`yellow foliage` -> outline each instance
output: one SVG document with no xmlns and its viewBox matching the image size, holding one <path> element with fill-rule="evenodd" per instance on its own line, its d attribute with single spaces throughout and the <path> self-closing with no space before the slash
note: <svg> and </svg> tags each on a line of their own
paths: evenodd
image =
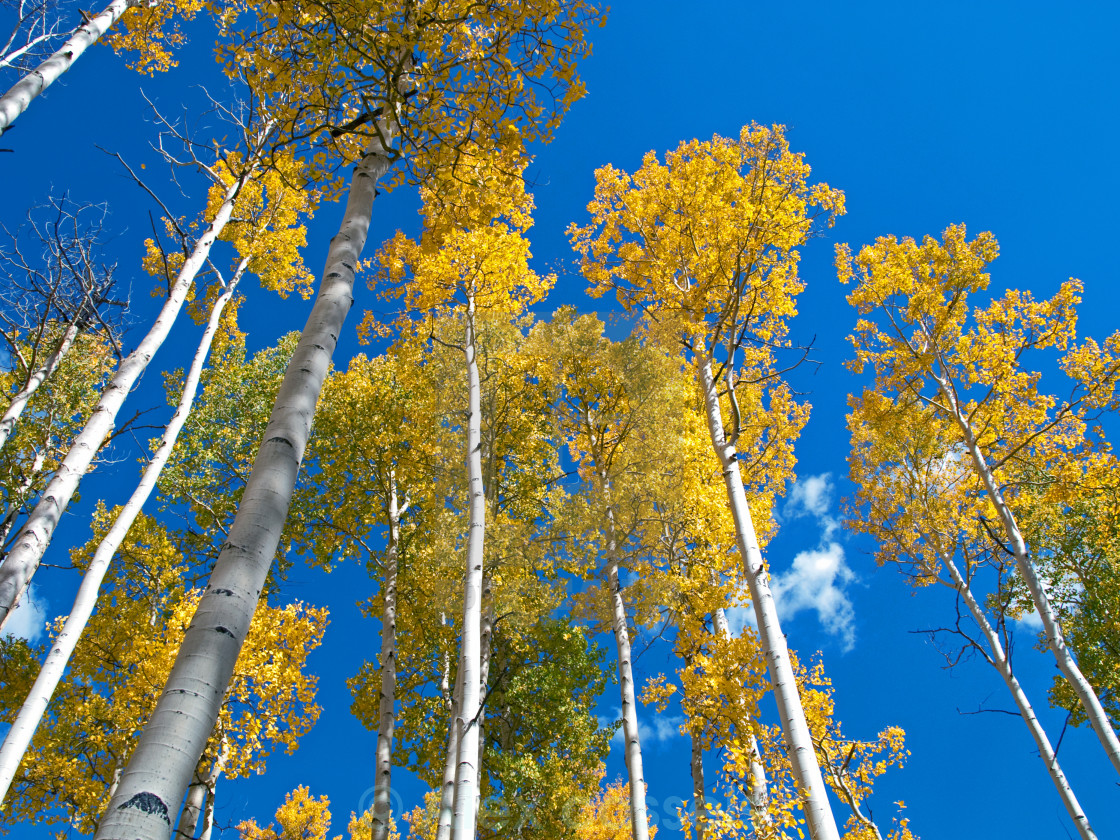
<svg viewBox="0 0 1120 840">
<path fill-rule="evenodd" d="M 91 832 L 104 809 L 120 756 L 130 753 L 161 692 L 201 593 L 187 586 L 179 547 L 154 519 L 141 515 L 132 527 L 109 574 L 98 612 L 93 616 L 73 656 L 67 678 L 60 686 L 48 711 L 49 724 L 38 729 L 8 802 L 11 814 L 34 823 L 64 820 L 84 832 Z M 212 735 L 199 765 L 204 777 L 220 752 L 228 754 L 223 772 L 234 777 L 263 772 L 269 755 L 278 747 L 294 752 L 302 735 L 313 725 L 320 711 L 314 700 L 317 678 L 303 672 L 307 656 L 320 642 L 327 622 L 326 611 L 297 604 L 258 607 Z M 78 566 L 87 562 L 112 520 L 112 513 L 100 507 L 95 516 L 94 539 L 73 552 Z"/>
<path fill-rule="evenodd" d="M 629 784 L 619 781 L 602 788 L 597 796 L 580 809 L 574 833 L 575 840 L 628 840 L 633 836 L 630 806 Z M 657 831 L 656 826 L 649 826 L 650 840 L 654 838 Z"/>
<path fill-rule="evenodd" d="M 191 21 L 202 10 L 212 6 L 207 0 L 159 0 L 136 4 L 126 11 L 117 24 L 106 33 L 105 40 L 116 51 L 138 53 L 130 67 L 142 73 L 153 75 L 157 72 L 164 72 L 178 64 L 171 51 L 183 45 L 187 40 L 180 28 L 180 21 Z"/>
</svg>

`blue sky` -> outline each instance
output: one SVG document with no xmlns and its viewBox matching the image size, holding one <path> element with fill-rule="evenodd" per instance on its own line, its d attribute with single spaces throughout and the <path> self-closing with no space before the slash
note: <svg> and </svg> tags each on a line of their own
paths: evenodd
<svg viewBox="0 0 1120 840">
<path fill-rule="evenodd" d="M 1114 43 L 1120 16 L 1112 4 L 971 3 L 637 3 L 617 2 L 581 73 L 589 90 L 530 168 L 538 209 L 531 237 L 538 270 L 557 271 L 561 280 L 541 312 L 566 303 L 601 311 L 611 303 L 587 299 L 563 231 L 569 222 L 583 222 L 597 167 L 609 162 L 632 171 L 648 149 L 661 152 L 693 137 L 734 136 L 746 122 L 783 123 L 819 179 L 847 192 L 848 215 L 804 249 L 802 272 L 807 284 L 792 334 L 815 345 L 819 368 L 797 370 L 792 379 L 814 407 L 798 448 L 800 480 L 780 510 L 783 528 L 766 553 L 783 595 L 784 627 L 792 647 L 806 654 L 819 649 L 836 688 L 837 710 L 848 734 L 868 737 L 892 722 L 906 728 L 911 759 L 878 783 L 871 809 L 887 824 L 895 800 L 904 799 L 913 829 L 924 838 L 967 836 L 1022 838 L 1067 836 L 1067 820 L 1022 722 L 1008 715 L 963 713 L 1012 707 L 995 673 L 975 660 L 948 671 L 937 648 L 918 630 L 943 623 L 953 606 L 946 592 L 910 592 L 896 571 L 875 568 L 868 543 L 848 536 L 840 524 L 847 470 L 846 395 L 863 386 L 840 366 L 850 354 L 845 338 L 854 320 L 831 266 L 834 242 L 867 243 L 880 235 L 935 235 L 955 221 L 997 235 L 1002 255 L 993 267 L 993 289 L 1026 288 L 1044 297 L 1071 275 L 1085 282 L 1079 333 L 1102 337 L 1116 330 L 1120 265 L 1111 215 L 1120 180 L 1115 151 L 1120 121 L 1120 55 Z M 137 263 L 150 205 L 97 144 L 154 168 L 153 130 L 137 91 L 139 80 L 104 48 L 91 51 L 64 82 L 23 116 L 1 145 L 16 149 L 0 156 L 0 221 L 14 227 L 28 204 L 65 189 L 75 201 L 108 201 L 119 238 L 120 276 L 132 277 L 138 326 L 152 309 Z M 361 569 L 341 569 L 329 577 L 296 568 L 288 584 L 293 595 L 332 606 L 332 626 L 313 663 L 321 678 L 322 721 L 294 757 L 274 759 L 268 776 L 221 785 L 220 820 L 266 819 L 297 783 L 331 796 L 339 832 L 370 786 L 374 737 L 349 716 L 345 681 L 375 649 L 376 623 L 360 619 L 352 601 L 370 588 Z M 1059 757 L 1100 837 L 1120 836 L 1120 795 L 1110 767 L 1087 728 L 1067 732 Z M 664 819 L 661 838 L 676 837 L 664 802 L 690 792 L 687 743 L 668 721 L 643 708 L 650 793 Z M 168 76 L 141 82 L 169 112 L 199 97 L 187 87 L 214 73 L 205 38 L 197 38 Z M 254 291 L 246 311 L 253 346 L 269 345 L 283 331 L 301 327 L 309 305 Z M 134 475 L 130 456 L 91 483 L 58 539 L 84 542 L 88 513 L 97 495 L 120 498 Z M 1016 666 L 1040 708 L 1054 670 L 1026 628 L 1018 637 Z M 415 197 L 402 193 L 378 202 L 368 254 L 398 227 L 416 230 Z M 341 208 L 323 206 L 311 227 L 306 262 L 318 271 Z M 183 324 L 155 362 L 163 370 L 182 366 L 195 343 L 194 326 Z M 47 616 L 66 611 L 73 582 L 56 572 L 38 592 Z M 667 649 L 653 647 L 637 661 L 644 675 L 674 668 Z M 150 371 L 134 399 L 141 408 L 161 399 L 160 377 Z M 399 774 L 400 792 L 407 807 L 419 800 L 420 788 Z M 1044 709 L 1042 720 L 1055 740 L 1065 715 Z M 341 341 L 337 365 L 358 348 L 350 332 Z M 611 756 L 608 779 L 625 773 L 618 749 Z M 600 712 L 610 718 L 619 701 L 608 695 Z M 174 206 L 192 214 L 191 201 L 172 195 Z M 371 303 L 359 287 L 357 310 Z"/>
</svg>

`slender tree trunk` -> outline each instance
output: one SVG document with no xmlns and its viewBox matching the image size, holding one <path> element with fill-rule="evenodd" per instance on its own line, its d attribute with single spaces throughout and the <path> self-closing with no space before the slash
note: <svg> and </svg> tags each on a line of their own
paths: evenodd
<svg viewBox="0 0 1120 840">
<path fill-rule="evenodd" d="M 400 513 L 395 476 L 391 474 L 387 512 L 389 528 L 388 545 L 386 550 L 382 624 L 381 669 L 381 681 L 374 800 L 372 818 L 372 840 L 387 840 L 389 833 L 392 754 L 395 720 L 396 665 L 397 661 L 396 630 L 398 560 L 400 534 Z"/>
<path fill-rule="evenodd" d="M 27 74 L 0 98 L 0 134 L 7 130 L 11 125 L 29 106 L 32 100 L 40 94 L 60 76 L 69 69 L 73 63 L 115 23 L 126 10 L 139 4 L 141 0 L 113 0 L 102 12 L 75 29 L 67 42 L 35 69 Z"/>
<path fill-rule="evenodd" d="M 174 833 L 174 840 L 194 840 L 199 822 L 202 816 L 206 801 L 207 786 L 205 781 L 200 774 L 196 774 L 195 779 L 190 787 Z"/>
<path fill-rule="evenodd" d="M 461 663 L 456 675 L 455 684 L 450 703 L 449 729 L 444 768 L 440 793 L 440 806 L 435 840 L 450 840 L 452 826 L 459 748 L 459 728 L 457 724 L 461 700 L 461 669 Z"/>
<path fill-rule="evenodd" d="M 170 834 L 168 803 L 179 803 L 213 728 L 281 536 L 317 402 L 343 322 L 353 302 L 354 271 L 368 233 L 377 180 L 390 166 L 389 150 L 375 135 L 370 141 L 352 179 L 341 229 L 331 242 L 321 289 L 285 376 L 233 524 L 159 700 L 124 773 L 116 796 L 110 801 L 96 835 L 99 840 L 166 840 Z"/>
<path fill-rule="evenodd" d="M 62 360 L 71 348 L 80 330 L 76 318 L 66 328 L 55 350 L 41 367 L 32 372 L 23 388 L 15 395 L 0 421 L 0 450 L 2 450 L 31 397 L 45 381 L 53 375 Z"/>
<path fill-rule="evenodd" d="M 452 840 L 475 840 L 477 812 L 479 737 L 481 643 L 481 611 L 486 503 L 481 460 L 481 390 L 477 360 L 477 343 L 473 289 L 468 296 L 464 350 L 467 371 L 468 411 L 466 456 L 468 469 L 469 519 L 461 645 L 461 704 L 455 724 L 459 730 L 459 754 L 456 774 Z"/>
<path fill-rule="evenodd" d="M 717 387 L 713 376 L 711 359 L 705 354 L 697 370 L 704 399 L 709 430 L 715 452 L 719 458 L 736 530 L 736 536 L 758 624 L 759 634 L 785 737 L 795 781 L 803 796 L 802 803 L 811 838 L 815 840 L 839 840 L 839 834 L 802 706 L 785 638 L 781 630 L 767 571 L 757 541 L 734 446 L 725 437 Z"/>
<path fill-rule="evenodd" d="M 748 744 L 749 764 L 748 797 L 751 807 L 751 820 L 756 833 L 762 834 L 764 826 L 772 826 L 772 816 L 769 810 L 769 800 L 768 781 L 757 739 L 753 731 L 744 733 Z M 725 610 L 718 607 L 713 616 L 713 623 L 716 633 L 725 639 L 731 639 L 731 633 Z"/>
<path fill-rule="evenodd" d="M 1060 766 L 1055 752 L 1022 687 L 1013 672 L 1010 661 L 996 632 L 987 619 L 984 609 L 975 598 L 968 583 L 950 557 L 939 554 L 941 560 L 950 574 L 953 587 L 965 603 L 972 617 L 984 636 L 989 648 L 984 656 L 1001 676 L 1012 696 L 1023 720 L 1036 744 L 1042 759 L 1064 805 L 1082 840 L 1095 840 L 1096 836 Z"/>
<path fill-rule="evenodd" d="M 28 498 L 35 479 L 42 471 L 46 458 L 49 441 L 44 441 L 37 452 L 16 493 L 9 495 L 4 515 L 3 524 L 0 528 L 0 563 L 4 562 L 6 555 L 2 548 L 6 544 L 10 533 L 22 508 L 23 502 Z"/>
<path fill-rule="evenodd" d="M 697 840 L 705 840 L 706 826 L 708 821 L 703 761 L 703 746 L 702 733 L 699 726 L 690 725 L 689 730 L 691 753 L 690 769 L 693 786 L 694 802 L 694 816 L 692 828 L 692 836 Z M 692 654 L 688 654 L 685 658 L 685 664 L 691 666 L 693 658 Z"/>
<path fill-rule="evenodd" d="M 1035 607 L 1042 621 L 1046 644 L 1056 660 L 1059 669 L 1074 690 L 1089 721 L 1116 772 L 1120 774 L 1120 740 L 1113 729 L 1094 689 L 1082 673 L 1074 657 L 1066 644 L 1060 622 L 1052 607 L 1044 584 L 1030 555 L 1016 520 L 999 487 L 982 451 L 968 419 L 960 408 L 949 382 L 943 377 L 935 378 L 961 432 L 975 467 L 982 480 L 989 499 L 998 512 L 1009 547 L 1015 559 L 1017 569 L 1028 589 Z"/>
<path fill-rule="evenodd" d="M 132 388 L 166 338 L 187 298 L 195 277 L 206 261 L 212 246 L 230 218 L 235 200 L 245 178 L 233 182 L 227 189 L 213 220 L 200 237 L 182 267 L 154 324 L 135 350 L 122 361 L 85 426 L 75 439 L 68 452 L 16 539 L 16 543 L 0 570 L 0 631 L 35 573 L 57 525 L 94 458 L 112 429 L 120 409 Z"/>
<path fill-rule="evenodd" d="M 111 561 L 155 487 L 191 409 L 213 338 L 219 327 L 221 315 L 248 263 L 245 258 L 227 287 L 214 301 L 208 323 L 184 381 L 178 406 L 165 431 L 160 444 L 146 468 L 137 487 L 94 553 L 61 631 L 52 644 L 34 684 L 0 748 L 0 802 L 5 797 L 12 780 L 95 607 L 99 590 Z"/>
<path fill-rule="evenodd" d="M 486 702 L 492 656 L 493 625 L 494 619 L 492 604 L 488 603 L 490 598 L 490 583 L 487 577 L 483 585 L 483 602 L 487 604 L 483 612 L 480 628 L 480 676 L 479 683 L 481 700 L 478 715 L 478 729 L 479 733 L 477 759 L 479 781 L 476 796 L 476 815 L 481 809 L 481 793 L 482 773 L 485 745 Z"/>
<path fill-rule="evenodd" d="M 228 760 L 229 754 L 229 744 L 226 736 L 222 737 L 221 750 L 212 767 L 211 772 L 206 782 L 206 803 L 203 821 L 203 829 L 198 840 L 210 840 L 215 822 L 215 812 L 216 786 L 224 771 L 224 767 Z"/>
<path fill-rule="evenodd" d="M 633 840 L 649 840 L 649 828 L 646 800 L 646 788 L 639 734 L 629 634 L 625 603 L 621 593 L 619 548 L 617 543 L 614 508 L 611 499 L 611 485 L 606 473 L 600 470 L 599 475 L 600 488 L 606 500 L 607 550 L 607 581 L 613 634 L 616 644 L 623 724 L 624 752 L 629 781 L 631 823 Z"/>
</svg>

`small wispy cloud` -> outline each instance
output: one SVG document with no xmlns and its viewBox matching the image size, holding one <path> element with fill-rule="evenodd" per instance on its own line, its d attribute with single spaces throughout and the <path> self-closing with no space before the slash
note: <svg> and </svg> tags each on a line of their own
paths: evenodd
<svg viewBox="0 0 1120 840">
<path fill-rule="evenodd" d="M 639 740 L 643 747 L 665 743 L 681 736 L 680 727 L 686 719 L 681 715 L 655 714 L 651 718 L 639 715 L 638 720 L 638 732 Z M 622 717 L 621 707 L 615 707 L 616 718 L 611 719 L 599 716 L 598 720 L 600 728 L 612 725 Z M 620 723 L 612 738 L 612 744 L 623 744 L 624 740 L 623 728 Z"/>
<path fill-rule="evenodd" d="M 831 513 L 832 499 L 834 488 L 831 473 L 824 473 L 819 475 L 803 477 L 794 483 L 782 512 L 783 518 L 790 520 L 806 516 L 816 519 L 822 529 L 821 544 L 830 541 L 840 526 L 840 522 Z"/>
<path fill-rule="evenodd" d="M 1015 624 L 1022 629 L 1035 633 L 1040 633 L 1043 629 L 1043 623 L 1041 617 L 1037 611 L 1032 609 L 1030 612 L 1025 612 L 1018 618 L 1014 620 Z"/>
<path fill-rule="evenodd" d="M 834 541 L 818 549 L 800 552 L 795 558 L 791 569 L 775 578 L 772 585 L 781 615 L 790 617 L 805 610 L 814 611 L 826 631 L 839 638 L 844 651 L 852 650 L 855 641 L 854 608 L 845 591 L 846 586 L 856 580 L 856 576 L 846 564 L 843 547 Z"/>
<path fill-rule="evenodd" d="M 11 635 L 25 640 L 31 644 L 36 643 L 45 631 L 46 611 L 46 604 L 41 600 L 37 599 L 35 586 L 31 585 L 12 612 L 4 630 L 5 635 Z"/>
<path fill-rule="evenodd" d="M 779 613 L 784 620 L 805 611 L 815 612 L 822 627 L 838 639 L 845 653 L 853 648 L 855 641 L 855 619 L 854 608 L 846 592 L 848 585 L 857 581 L 857 577 L 847 564 L 843 546 L 833 539 L 840 527 L 840 521 L 831 513 L 834 487 L 830 472 L 801 478 L 792 486 L 788 499 L 781 512 L 781 518 L 786 522 L 805 517 L 812 517 L 820 527 L 821 536 L 817 547 L 797 554 L 789 570 L 772 576 L 771 585 Z M 732 632 L 738 635 L 746 626 L 757 627 L 753 607 L 745 596 L 746 606 L 728 609 L 727 616 Z"/>
</svg>

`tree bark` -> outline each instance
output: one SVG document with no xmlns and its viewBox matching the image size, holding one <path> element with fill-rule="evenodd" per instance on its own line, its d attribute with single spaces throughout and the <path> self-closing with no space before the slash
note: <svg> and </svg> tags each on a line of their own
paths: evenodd
<svg viewBox="0 0 1120 840">
<path fill-rule="evenodd" d="M 396 632 L 398 557 L 400 534 L 400 511 L 395 476 L 390 473 L 387 512 L 389 532 L 386 552 L 382 623 L 381 678 L 374 800 L 372 818 L 372 840 L 387 840 L 389 834 L 392 751 L 395 723 L 396 665 L 397 661 Z"/>
<path fill-rule="evenodd" d="M 974 465 L 984 485 L 987 496 L 998 512 L 1009 547 L 1014 557 L 1017 569 L 1028 589 L 1035 607 L 1042 621 L 1045 641 L 1056 661 L 1059 669 L 1074 690 L 1089 721 L 1116 772 L 1120 774 L 1120 740 L 1111 725 L 1095 691 L 1083 674 L 1066 644 L 1060 623 L 1052 607 L 1044 585 L 1032 560 L 1014 515 L 1006 501 L 988 464 L 969 421 L 961 409 L 949 382 L 943 377 L 934 375 L 937 383 L 961 432 Z"/>
<path fill-rule="evenodd" d="M 451 836 L 453 840 L 474 840 L 476 834 L 478 779 L 481 645 L 481 611 L 486 503 L 481 460 L 481 389 L 478 368 L 474 297 L 473 288 L 468 296 L 464 350 L 467 371 L 468 411 L 466 456 L 468 469 L 469 519 L 460 660 L 461 706 L 454 724 L 459 730 L 459 744 Z"/>
<path fill-rule="evenodd" d="M 629 798 L 633 840 L 649 840 L 649 829 L 646 800 L 646 787 L 640 742 L 628 625 L 625 604 L 621 593 L 619 548 L 617 542 L 614 510 L 610 495 L 611 489 L 608 476 L 600 469 L 599 474 L 600 488 L 606 500 L 607 552 L 607 582 L 610 605 L 612 630 L 616 645 L 623 724 L 624 752 L 629 781 Z"/>
<path fill-rule="evenodd" d="M 199 822 L 202 816 L 206 801 L 206 795 L 207 789 L 205 780 L 200 775 L 196 775 L 195 780 L 188 790 L 185 802 L 175 829 L 174 840 L 194 840 Z"/>
<path fill-rule="evenodd" d="M 80 331 L 76 317 L 66 328 L 55 350 L 41 367 L 32 372 L 24 386 L 13 398 L 0 421 L 0 449 L 1 451 L 32 396 L 44 382 L 52 376 L 65 356 L 71 348 Z"/>
<path fill-rule="evenodd" d="M 0 748 L 0 802 L 5 797 L 13 778 L 95 607 L 99 590 L 110 563 L 155 487 L 191 409 L 213 338 L 218 329 L 222 312 L 230 299 L 248 262 L 246 257 L 227 287 L 214 301 L 209 320 L 184 381 L 179 403 L 165 431 L 160 444 L 146 468 L 137 487 L 96 549 L 77 592 L 74 603 L 61 631 L 52 644 L 34 684 Z"/>
<path fill-rule="evenodd" d="M 29 106 L 32 100 L 39 95 L 60 76 L 94 43 L 130 8 L 139 4 L 141 0 L 113 0 L 102 12 L 73 30 L 71 37 L 53 54 L 39 65 L 35 70 L 28 73 L 0 97 L 0 134 L 4 133 L 11 125 Z"/>
<path fill-rule="evenodd" d="M 459 750 L 459 729 L 457 725 L 461 696 L 461 677 L 462 667 L 457 670 L 453 693 L 450 702 L 449 730 L 440 795 L 440 805 L 437 823 L 436 840 L 450 840 L 454 805 L 456 775 Z"/>
<path fill-rule="evenodd" d="M 198 271 L 203 267 L 214 243 L 230 218 L 235 200 L 245 180 L 244 176 L 229 186 L 213 220 L 199 238 L 181 269 L 155 322 L 135 350 L 122 361 L 85 426 L 76 438 L 17 537 L 15 545 L 0 569 L 0 631 L 25 591 L 39 565 L 55 529 L 95 456 L 112 429 L 120 409 L 129 393 L 170 331 L 188 295 Z"/>
<path fill-rule="evenodd" d="M 966 604 L 972 617 L 984 636 L 989 649 L 982 653 L 998 672 L 1012 695 L 1022 718 L 1036 744 L 1042 759 L 1064 805 L 1082 840 L 1095 840 L 1096 836 L 1060 766 L 1053 748 L 1022 687 L 1013 673 L 1010 661 L 995 630 L 988 621 L 983 609 L 972 593 L 969 585 L 951 558 L 939 553 L 941 561 L 949 572 L 952 580 L 952 586 Z"/>
<path fill-rule="evenodd" d="M 377 180 L 391 165 L 390 151 L 379 138 L 390 134 L 387 129 L 371 138 L 352 178 L 341 229 L 331 243 L 319 293 L 282 384 L 236 516 L 195 615 L 186 634 L 164 690 L 98 827 L 97 840 L 166 840 L 171 832 L 167 803 L 179 803 L 216 720 L 282 532 L 319 396 L 344 319 L 351 306 L 355 267 L 367 237 Z"/>
<path fill-rule="evenodd" d="M 736 529 L 736 537 L 757 619 L 759 634 L 785 737 L 795 781 L 803 795 L 802 804 L 811 837 L 815 840 L 839 840 L 839 834 L 802 706 L 785 638 L 781 630 L 767 571 L 757 541 L 734 446 L 725 436 L 717 386 L 713 375 L 711 358 L 705 352 L 697 364 L 697 372 L 705 404 L 708 427 L 714 450 L 721 463 L 727 493 Z"/>
</svg>

